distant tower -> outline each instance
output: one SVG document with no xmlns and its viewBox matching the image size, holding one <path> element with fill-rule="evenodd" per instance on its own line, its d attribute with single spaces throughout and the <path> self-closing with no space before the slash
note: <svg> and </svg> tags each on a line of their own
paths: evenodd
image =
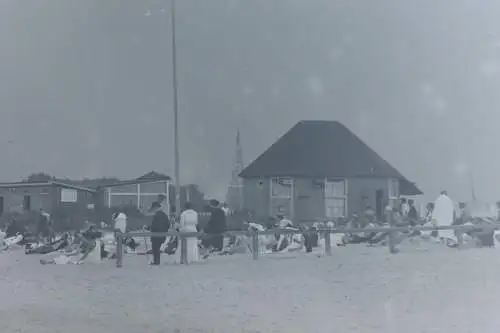
<svg viewBox="0 0 500 333">
<path fill-rule="evenodd" d="M 239 175 L 242 171 L 244 167 L 243 160 L 243 150 L 241 145 L 240 136 L 240 132 L 238 128 L 236 139 L 236 151 L 234 163 L 232 173 L 232 177 L 231 182 L 229 186 L 226 198 L 226 202 L 229 208 L 234 211 L 237 210 L 241 210 L 243 207 L 243 182 Z"/>
</svg>

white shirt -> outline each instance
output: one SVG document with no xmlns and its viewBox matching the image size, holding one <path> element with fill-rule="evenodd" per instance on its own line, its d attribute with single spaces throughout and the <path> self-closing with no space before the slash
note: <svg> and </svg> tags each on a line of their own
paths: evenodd
<svg viewBox="0 0 500 333">
<path fill-rule="evenodd" d="M 182 231 L 191 232 L 195 232 L 197 231 L 196 227 L 198 223 L 198 214 L 195 210 L 189 209 L 184 211 L 183 211 L 180 216 L 180 230 Z"/>
<path fill-rule="evenodd" d="M 432 215 L 432 220 L 436 226 L 450 225 L 453 223 L 454 217 L 454 206 L 452 200 L 448 196 L 443 194 L 438 197 L 435 202 L 435 206 Z"/>
<path fill-rule="evenodd" d="M 293 225 L 292 221 L 286 218 L 283 218 L 279 223 L 279 225 L 281 228 L 292 227 Z"/>
<path fill-rule="evenodd" d="M 407 217 L 410 209 L 410 206 L 406 203 L 403 203 L 401 206 L 401 211 L 403 216 Z"/>
<path fill-rule="evenodd" d="M 117 228 L 120 232 L 125 233 L 127 228 L 127 218 L 126 214 L 122 213 L 119 213 L 115 219 L 114 222 L 114 227 L 115 231 Z"/>
</svg>

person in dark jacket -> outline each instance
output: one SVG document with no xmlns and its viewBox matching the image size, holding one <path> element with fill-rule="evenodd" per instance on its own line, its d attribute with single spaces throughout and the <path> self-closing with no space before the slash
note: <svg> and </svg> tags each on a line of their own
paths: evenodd
<svg viewBox="0 0 500 333">
<path fill-rule="evenodd" d="M 407 215 L 412 225 L 416 224 L 417 221 L 419 217 L 418 214 L 417 210 L 415 206 L 414 200 L 409 199 L 408 202 L 409 208 L 408 215 Z"/>
<path fill-rule="evenodd" d="M 211 200 L 208 209 L 210 213 L 210 218 L 205 229 L 205 233 L 210 234 L 210 238 L 209 245 L 216 251 L 223 251 L 223 242 L 224 236 L 222 235 L 226 230 L 226 215 L 223 209 L 219 207 L 219 202 L 216 200 Z"/>
<path fill-rule="evenodd" d="M 50 214 L 46 213 L 43 209 L 40 209 L 39 216 L 38 224 L 37 227 L 37 231 L 39 239 L 40 240 L 48 241 L 50 244 L 50 227 L 49 223 L 51 218 Z"/>
<path fill-rule="evenodd" d="M 12 220 L 7 227 L 5 233 L 6 231 L 6 238 L 14 237 L 15 236 L 19 234 L 20 234 L 24 235 L 26 232 L 26 230 L 24 226 L 20 223 L 15 220 Z"/>
<path fill-rule="evenodd" d="M 163 211 L 162 206 L 159 202 L 154 202 L 151 207 L 149 212 L 154 214 L 151 226 L 150 228 L 151 232 L 168 232 L 170 228 L 170 222 L 167 214 Z M 160 265 L 161 249 L 161 245 L 165 242 L 166 238 L 165 236 L 155 236 L 151 238 L 152 250 L 153 256 L 153 260 L 152 265 Z"/>
</svg>

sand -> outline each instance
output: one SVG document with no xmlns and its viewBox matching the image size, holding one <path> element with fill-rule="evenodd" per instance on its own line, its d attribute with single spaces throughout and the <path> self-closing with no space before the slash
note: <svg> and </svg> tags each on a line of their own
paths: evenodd
<svg viewBox="0 0 500 333">
<path fill-rule="evenodd" d="M 363 246 L 336 248 L 333 257 L 319 257 L 315 254 L 298 253 L 266 256 L 255 262 L 247 255 L 212 258 L 207 262 L 185 266 L 176 265 L 167 262 L 159 267 L 148 267 L 145 256 L 126 256 L 123 269 L 114 268 L 114 261 L 106 261 L 101 264 L 73 265 L 42 265 L 38 263 L 41 256 L 24 256 L 21 251 L 0 254 L 0 332 L 52 333 L 109 332 L 115 333 L 164 332 L 304 332 L 309 333 L 356 332 L 371 333 L 413 332 L 498 333 L 500 322 L 497 315 L 500 304 L 500 251 L 493 249 L 474 249 L 462 250 L 444 249 L 438 246 L 418 247 L 413 245 L 392 256 L 385 248 L 367 248 Z"/>
</svg>

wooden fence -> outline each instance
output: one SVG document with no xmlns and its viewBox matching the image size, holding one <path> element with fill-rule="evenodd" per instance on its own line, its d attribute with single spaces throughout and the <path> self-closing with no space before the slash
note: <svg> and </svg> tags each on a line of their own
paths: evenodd
<svg viewBox="0 0 500 333">
<path fill-rule="evenodd" d="M 332 255 L 332 251 L 331 234 L 338 234 L 375 233 L 388 233 L 388 248 L 391 253 L 396 253 L 396 232 L 428 231 L 451 230 L 456 231 L 457 247 L 460 248 L 463 244 L 463 233 L 468 231 L 481 229 L 482 230 L 488 230 L 492 231 L 500 229 L 500 224 L 482 224 L 480 225 L 455 225 L 435 227 L 401 227 L 340 229 L 322 229 L 315 231 L 307 231 L 324 235 L 325 243 L 325 253 L 328 257 Z M 127 237 L 162 237 L 175 236 L 180 239 L 181 259 L 181 264 L 189 264 L 187 261 L 187 245 L 186 238 L 191 237 L 199 237 L 205 235 L 203 232 L 170 232 L 162 233 L 142 232 L 140 233 L 117 233 L 116 267 L 123 267 L 123 240 Z M 276 235 L 305 234 L 301 231 L 285 229 L 274 229 L 260 232 L 236 231 L 227 232 L 222 235 L 227 236 L 246 236 L 252 239 L 251 245 L 253 260 L 259 260 L 259 235 Z"/>
</svg>

